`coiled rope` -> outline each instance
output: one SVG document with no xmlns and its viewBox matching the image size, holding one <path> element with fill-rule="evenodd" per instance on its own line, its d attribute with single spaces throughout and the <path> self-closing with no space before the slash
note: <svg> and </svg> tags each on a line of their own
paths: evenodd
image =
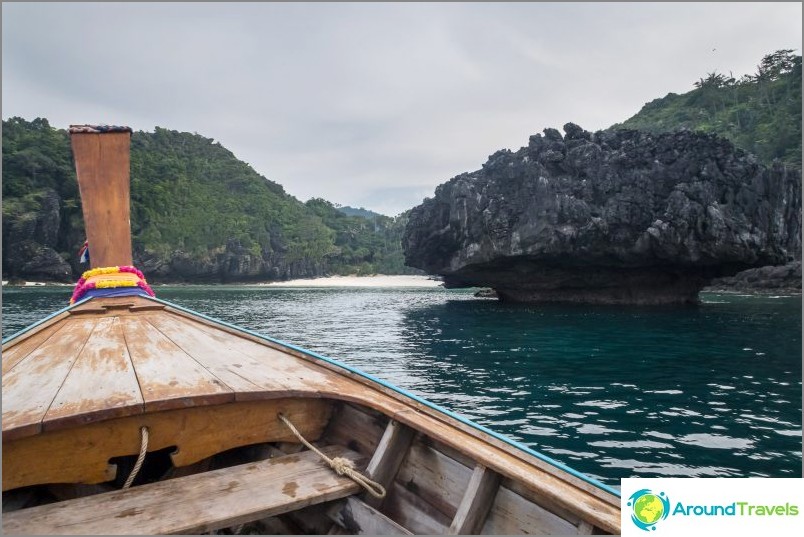
<svg viewBox="0 0 804 537">
<path fill-rule="evenodd" d="M 354 469 L 354 464 L 351 460 L 341 457 L 329 458 L 305 439 L 292 423 L 281 413 L 277 416 L 303 444 L 318 455 L 339 475 L 349 477 L 360 485 L 365 489 L 373 496 L 380 499 L 386 497 L 386 489 L 380 484 L 368 478 Z"/>
<path fill-rule="evenodd" d="M 143 464 L 146 456 L 149 437 L 149 432 L 148 427 L 144 426 L 140 428 L 141 434 L 141 446 L 138 458 L 128 478 L 122 488 L 127 489 L 130 487 Z"/>
</svg>

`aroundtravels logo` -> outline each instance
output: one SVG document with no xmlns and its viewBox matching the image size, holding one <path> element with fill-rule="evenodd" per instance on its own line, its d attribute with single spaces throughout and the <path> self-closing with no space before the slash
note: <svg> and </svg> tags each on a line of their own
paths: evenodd
<svg viewBox="0 0 804 537">
<path fill-rule="evenodd" d="M 667 518 L 670 511 L 670 500 L 664 492 L 655 493 L 648 489 L 640 489 L 630 496 L 627 506 L 631 507 L 631 520 L 637 527 L 645 531 L 654 530 L 657 523 Z"/>
<path fill-rule="evenodd" d="M 773 535 L 804 535 L 804 478 L 622 478 L 621 483 L 620 533 L 629 537 L 641 537 L 689 535 L 718 535 L 723 533 Z"/>
</svg>

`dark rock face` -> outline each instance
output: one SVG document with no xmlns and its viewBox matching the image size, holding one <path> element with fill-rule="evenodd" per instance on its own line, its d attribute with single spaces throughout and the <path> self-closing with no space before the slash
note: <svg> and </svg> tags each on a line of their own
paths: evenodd
<svg viewBox="0 0 804 537">
<path fill-rule="evenodd" d="M 761 293 L 793 293 L 800 294 L 802 287 L 802 278 L 801 261 L 796 261 L 785 265 L 761 267 L 744 271 L 733 276 L 715 279 L 706 290 L 714 291 Z"/>
<path fill-rule="evenodd" d="M 587 132 L 572 123 L 565 125 L 565 137 L 553 128 L 531 137 L 529 145 L 516 152 L 505 150 L 493 154 L 480 170 L 460 175 L 437 187 L 435 196 L 413 209 L 402 241 L 407 264 L 443 276 L 447 287 L 493 287 L 503 300 L 653 304 L 697 301 L 697 292 L 715 277 L 729 276 L 748 268 L 788 262 L 801 256 L 801 172 L 778 166 L 763 168 L 754 157 L 736 149 L 724 138 L 685 131 L 657 136 L 637 131 Z"/>
<path fill-rule="evenodd" d="M 5 276 L 12 279 L 24 277 L 35 280 L 69 282 L 72 278 L 72 268 L 55 249 L 60 227 L 60 198 L 55 191 L 48 189 L 40 193 L 38 201 L 39 205 L 38 210 L 22 211 L 12 215 L 4 215 L 3 224 L 3 263 L 6 268 Z"/>
</svg>

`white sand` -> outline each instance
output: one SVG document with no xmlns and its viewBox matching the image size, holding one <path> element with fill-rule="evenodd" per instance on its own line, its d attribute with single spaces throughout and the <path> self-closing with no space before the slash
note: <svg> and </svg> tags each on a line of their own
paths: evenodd
<svg viewBox="0 0 804 537">
<path fill-rule="evenodd" d="M 375 275 L 373 276 L 336 276 L 312 279 L 302 279 L 279 282 L 273 282 L 259 285 L 278 287 L 406 287 L 429 288 L 441 286 L 441 281 L 431 280 L 428 276 L 410 275 Z"/>
</svg>

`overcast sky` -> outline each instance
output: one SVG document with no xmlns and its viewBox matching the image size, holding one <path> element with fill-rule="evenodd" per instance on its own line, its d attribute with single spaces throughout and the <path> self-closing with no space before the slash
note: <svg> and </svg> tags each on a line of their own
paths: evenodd
<svg viewBox="0 0 804 537">
<path fill-rule="evenodd" d="M 754 72 L 763 55 L 786 47 L 800 53 L 802 37 L 802 3 L 354 3 L 350 4 L 220 3 L 2 3 L 2 116 L 46 117 L 54 127 L 65 128 L 72 123 L 122 124 L 152 132 L 154 125 L 211 137 L 302 201 L 314 197 L 394 215 L 417 204 L 439 184 L 460 173 L 478 169 L 496 149 L 526 146 L 529 135 L 572 121 L 591 131 L 606 128 L 637 113 L 645 103 L 670 92 L 682 93 L 693 89 L 692 83 L 712 71 L 738 76 Z"/>
</svg>

